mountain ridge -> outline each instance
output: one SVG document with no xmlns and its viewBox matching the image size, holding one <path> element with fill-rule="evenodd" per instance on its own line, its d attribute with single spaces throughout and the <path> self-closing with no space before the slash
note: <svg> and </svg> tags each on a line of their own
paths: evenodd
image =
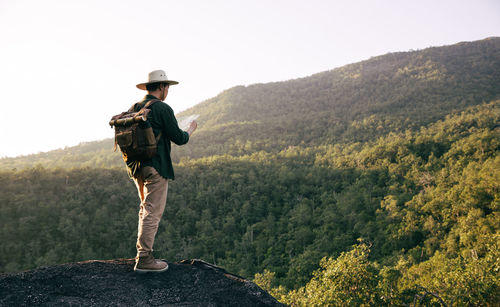
<svg viewBox="0 0 500 307">
<path fill-rule="evenodd" d="M 309 76 L 283 81 L 233 87 L 182 112 L 178 116 L 198 114 L 199 129 L 193 136 L 188 146 L 176 147 L 173 151 L 173 161 L 178 161 L 183 157 L 190 159 L 218 154 L 242 155 L 255 151 L 277 152 L 291 146 L 313 146 L 330 143 L 366 142 L 371 139 L 366 137 L 367 129 L 379 136 L 408 129 L 414 130 L 441 119 L 451 112 L 459 112 L 470 106 L 500 98 L 500 91 L 497 86 L 500 82 L 500 38 L 493 37 L 473 42 L 463 42 L 448 46 L 432 47 L 417 51 L 397 52 L 381 55 Z M 0 159 L 0 168 L 18 168 L 24 165 L 74 166 L 93 167 L 122 166 L 119 154 L 112 155 L 112 139 L 106 139 L 60 150 L 22 157 Z M 95 161 L 91 154 L 99 155 L 102 162 Z"/>
</svg>

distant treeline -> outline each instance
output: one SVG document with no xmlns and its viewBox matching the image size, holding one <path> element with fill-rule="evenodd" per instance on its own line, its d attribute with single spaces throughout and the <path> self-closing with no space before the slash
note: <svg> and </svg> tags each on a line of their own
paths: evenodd
<svg viewBox="0 0 500 307">
<path fill-rule="evenodd" d="M 500 100 L 470 108 L 419 129 L 410 129 L 377 137 L 377 133 L 364 141 L 312 146 L 298 144 L 276 152 L 256 151 L 247 155 L 217 155 L 195 159 L 183 159 L 176 166 L 177 179 L 170 184 L 166 211 L 155 242 L 155 256 L 172 261 L 188 258 L 202 258 L 246 277 L 256 276 L 256 281 L 285 303 L 301 305 L 337 305 L 343 302 L 352 305 L 409 305 L 416 299 L 423 305 L 442 301 L 455 305 L 494 305 L 499 299 L 499 260 L 500 140 Z M 45 265 L 91 259 L 105 259 L 134 256 L 137 225 L 138 199 L 134 185 L 127 177 L 124 168 L 48 168 L 40 166 L 17 170 L 2 170 L 0 174 L 0 252 L 0 269 L 5 272 L 23 270 Z"/>
</svg>

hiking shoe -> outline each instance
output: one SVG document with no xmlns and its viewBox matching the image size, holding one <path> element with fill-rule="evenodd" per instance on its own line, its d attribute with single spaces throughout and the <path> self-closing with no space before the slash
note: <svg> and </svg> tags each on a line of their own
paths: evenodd
<svg viewBox="0 0 500 307">
<path fill-rule="evenodd" d="M 167 270 L 168 266 L 167 262 L 163 261 L 157 260 L 153 257 L 151 253 L 146 256 L 136 258 L 136 263 L 134 269 L 134 271 L 139 273 L 154 272 L 163 272 Z"/>
</svg>

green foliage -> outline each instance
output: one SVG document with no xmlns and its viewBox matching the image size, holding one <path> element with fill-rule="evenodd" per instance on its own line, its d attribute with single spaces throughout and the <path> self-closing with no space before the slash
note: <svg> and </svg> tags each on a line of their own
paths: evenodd
<svg viewBox="0 0 500 307">
<path fill-rule="evenodd" d="M 284 303 L 295 306 L 367 306 L 380 305 L 381 302 L 377 292 L 377 269 L 368 259 L 369 248 L 365 245 L 358 245 L 348 252 L 343 252 L 337 259 L 329 258 L 323 258 L 320 263 L 320 269 L 314 272 L 313 277 L 309 283 L 304 287 L 290 292 Z"/>
<path fill-rule="evenodd" d="M 17 172 L 1 172 L 0 177 L 1 190 L 0 197 L 0 239 L 5 243 L 0 245 L 0 253 L 7 256 L 0 258 L 1 271 L 14 271 L 72 261 L 102 258 L 126 257 L 134 253 L 134 233 L 137 214 L 136 208 L 127 204 L 135 203 L 136 195 L 133 190 L 133 186 L 122 170 L 108 170 L 82 169 L 69 171 L 60 169 L 50 170 L 39 167 Z M 116 242 L 116 244 L 102 244 L 102 242 Z M 126 186 L 130 187 L 124 192 Z"/>
<path fill-rule="evenodd" d="M 366 251 L 366 247 L 356 247 L 350 254 L 343 253 L 337 258 L 325 258 L 319 263 L 321 267 L 304 287 L 291 291 L 274 287 L 268 290 L 283 302 L 298 306 L 321 305 L 393 305 L 462 306 L 475 305 L 494 306 L 500 298 L 500 266 L 499 243 L 500 158 L 497 154 L 500 147 L 500 131 L 497 126 L 500 121 L 500 102 L 496 101 L 447 118 L 443 121 L 422 129 L 417 133 L 406 133 L 379 139 L 371 145 L 323 148 L 323 156 L 317 155 L 316 165 L 332 165 L 337 168 L 353 167 L 368 170 L 381 168 L 390 170 L 387 192 L 376 212 L 377 225 L 373 233 L 381 232 L 381 237 L 372 236 L 373 246 L 369 257 L 353 251 L 361 249 Z M 361 299 L 357 293 L 347 293 L 348 298 L 341 296 L 347 292 L 340 285 L 349 285 L 350 280 L 342 276 L 364 276 L 364 271 L 354 272 L 350 264 L 356 264 L 356 269 L 370 268 L 372 274 L 365 278 L 366 283 L 373 281 L 377 286 L 372 285 Z M 275 277 L 270 270 L 266 275 L 271 281 L 263 286 L 269 287 Z M 354 255 L 361 256 L 366 262 L 355 259 Z M 379 252 L 377 246 L 392 253 Z"/>
<path fill-rule="evenodd" d="M 473 252 L 466 257 L 458 256 L 454 258 L 448 258 L 445 254 L 438 251 L 427 261 L 407 268 L 405 274 L 399 281 L 402 294 L 410 292 L 418 285 L 425 285 L 427 291 L 438 293 L 444 301 L 454 305 L 461 306 L 476 305 L 480 304 L 493 306 L 498 303 L 500 287 L 499 281 L 500 257 L 498 246 L 499 236 L 495 235 L 490 239 L 490 244 L 485 251 L 485 257 L 479 257 Z M 406 299 L 401 296 L 400 300 Z"/>
<path fill-rule="evenodd" d="M 263 274 L 255 274 L 254 282 L 285 304 L 292 306 L 412 306 L 420 305 L 427 306 L 465 306 L 476 305 L 493 306 L 498 303 L 499 284 L 498 277 L 500 268 L 498 242 L 498 235 L 491 240 L 487 256 L 479 259 L 475 256 L 467 258 L 459 257 L 449 259 L 443 253 L 438 252 L 428 260 L 411 267 L 408 262 L 402 259 L 394 266 L 380 268 L 377 262 L 369 260 L 370 249 L 366 244 L 355 245 L 351 251 L 342 253 L 337 259 L 324 257 L 320 263 L 320 268 L 313 273 L 313 277 L 305 286 L 295 290 L 288 291 L 282 286 L 275 287 L 275 273 L 265 270 Z"/>
</svg>

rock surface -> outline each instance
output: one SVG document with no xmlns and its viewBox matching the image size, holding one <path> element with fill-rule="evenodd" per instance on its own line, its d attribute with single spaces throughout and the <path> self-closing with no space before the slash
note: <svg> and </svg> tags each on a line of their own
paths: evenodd
<svg viewBox="0 0 500 307">
<path fill-rule="evenodd" d="M 199 260 L 186 260 L 176 263 L 169 263 L 169 268 L 166 272 L 138 274 L 133 271 L 134 259 L 119 259 L 104 261 L 95 260 L 40 268 L 28 272 L 0 274 L 0 306 L 31 306 L 35 305 L 58 306 L 283 306 L 269 294 L 253 283 L 241 277 L 228 273 L 223 269 Z"/>
</svg>

